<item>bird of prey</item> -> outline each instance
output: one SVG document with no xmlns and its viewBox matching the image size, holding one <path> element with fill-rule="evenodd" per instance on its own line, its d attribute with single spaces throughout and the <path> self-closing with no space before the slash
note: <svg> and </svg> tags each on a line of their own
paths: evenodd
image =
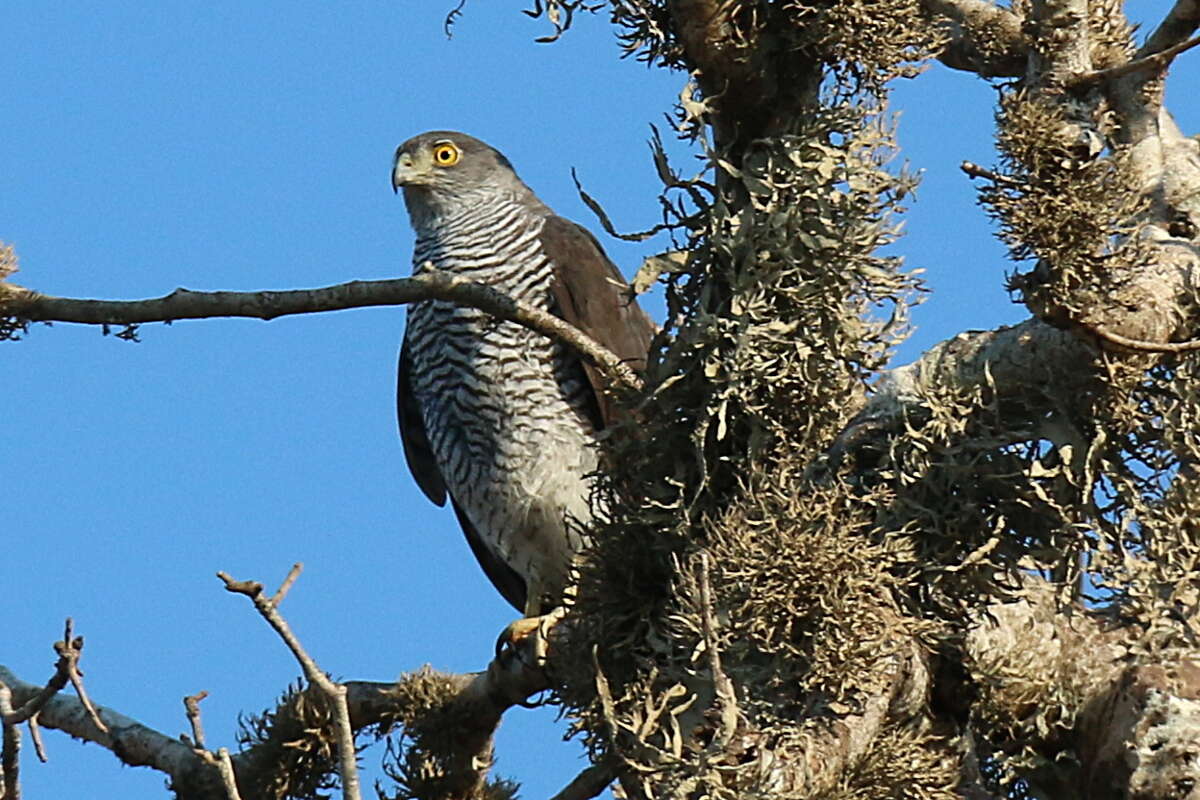
<svg viewBox="0 0 1200 800">
<path fill-rule="evenodd" d="M 596 435 L 613 421 L 614 409 L 603 391 L 603 378 L 568 345 L 478 310 L 436 300 L 410 305 L 398 369 L 398 423 L 409 468 L 426 497 L 439 506 L 449 498 L 473 553 L 501 595 L 528 618 L 558 605 L 568 585 L 573 556 L 583 547 L 594 512 L 589 501 L 593 473 L 601 464 Z M 432 268 L 483 283 L 564 318 L 638 369 L 644 365 L 654 327 L 617 269 L 588 230 L 553 213 L 520 179 L 504 155 L 479 140 L 455 131 L 432 131 L 411 138 L 397 148 L 392 173 L 393 190 L 402 189 L 415 234 L 414 273 Z"/>
</svg>

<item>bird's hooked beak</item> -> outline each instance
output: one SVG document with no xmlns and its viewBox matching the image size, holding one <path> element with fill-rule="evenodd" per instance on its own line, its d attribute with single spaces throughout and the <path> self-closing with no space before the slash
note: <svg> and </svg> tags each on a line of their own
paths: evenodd
<svg viewBox="0 0 1200 800">
<path fill-rule="evenodd" d="M 416 182 L 419 172 L 415 165 L 412 155 L 407 152 L 401 151 L 396 153 L 392 174 L 392 185 L 394 193 L 398 193 L 401 186 Z"/>
</svg>

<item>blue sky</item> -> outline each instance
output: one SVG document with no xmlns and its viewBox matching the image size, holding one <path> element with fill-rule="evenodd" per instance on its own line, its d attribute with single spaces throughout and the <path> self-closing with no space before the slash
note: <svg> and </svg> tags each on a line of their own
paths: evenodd
<svg viewBox="0 0 1200 800">
<path fill-rule="evenodd" d="M 204 720 L 211 746 L 232 745 L 237 713 L 263 709 L 298 672 L 290 656 L 245 600 L 223 592 L 215 571 L 276 585 L 295 560 L 307 567 L 282 609 L 314 657 L 337 677 L 386 680 L 423 664 L 460 671 L 482 668 L 512 612 L 485 581 L 448 511 L 430 506 L 407 475 L 394 423 L 394 362 L 405 315 L 387 307 L 262 322 L 217 320 L 144 327 L 136 346 L 82 326 L 35 327 L 22 343 L 1 343 L 5 551 L 0 562 L 5 608 L 0 661 L 31 682 L 49 678 L 65 616 L 87 640 L 83 664 L 93 698 L 170 735 L 188 730 L 180 698 L 205 688 Z M 622 229 L 646 228 L 657 221 L 657 185 L 645 141 L 679 92 L 685 77 L 621 59 L 606 18 L 583 16 L 557 45 L 534 44 L 546 24 L 521 15 L 519 2 L 470 1 L 448 42 L 441 27 L 451 2 L 75 2 L 68 4 L 7 0 L 0 8 L 0 116 L 0 239 L 18 248 L 22 284 L 50 294 L 127 299 L 161 295 L 175 289 L 281 289 L 408 275 L 412 240 L 402 202 L 389 187 L 390 158 L 398 142 L 432 127 L 465 130 L 501 148 L 548 205 L 600 231 L 572 188 L 571 167 Z M 1025 317 L 1002 289 L 1007 264 L 958 162 L 992 163 L 992 88 L 969 76 L 936 67 L 896 89 L 905 160 L 925 174 L 896 251 L 924 273 L 933 293 L 914 313 L 918 331 L 897 356 L 901 361 L 966 328 L 988 328 Z M 49 732 L 49 765 L 22 760 L 26 797 L 164 797 L 162 775 L 120 767 L 110 753 Z M 523 782 L 527 799 L 552 795 L 584 765 L 551 710 L 509 713 L 498 737 L 498 772 Z M 1200 127 L 1200 113 L 1178 101 L 1200 90 L 1200 73 L 1189 53 L 1168 83 L 1168 99 L 1189 133 Z M 626 275 L 665 243 L 626 244 L 601 237 Z M 1130 11 L 1154 21 L 1170 4 L 1141 0 Z M 365 759 L 375 776 L 378 750 Z"/>
</svg>

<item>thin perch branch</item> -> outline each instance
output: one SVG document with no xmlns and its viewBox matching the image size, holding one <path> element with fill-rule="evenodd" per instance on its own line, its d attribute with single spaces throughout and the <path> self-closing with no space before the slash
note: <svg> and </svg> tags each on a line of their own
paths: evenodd
<svg viewBox="0 0 1200 800">
<path fill-rule="evenodd" d="M 356 281 L 309 290 L 245 292 L 198 292 L 180 288 L 160 298 L 131 301 L 106 301 L 54 297 L 0 281 L 0 316 L 14 319 L 18 322 L 67 322 L 84 324 L 133 326 L 144 323 L 220 317 L 237 317 L 270 320 L 283 316 L 366 307 L 408 304 L 430 300 L 441 300 L 475 308 L 503 320 L 513 322 L 570 345 L 615 381 L 637 390 L 642 384 L 635 372 L 616 355 L 560 317 L 509 296 L 485 284 L 465 280 L 443 272 L 429 269 L 410 278 L 374 281 Z"/>
</svg>

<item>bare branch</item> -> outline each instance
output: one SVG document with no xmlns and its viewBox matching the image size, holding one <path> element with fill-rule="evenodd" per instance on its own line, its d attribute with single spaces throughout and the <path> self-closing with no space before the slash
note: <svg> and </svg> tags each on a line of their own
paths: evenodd
<svg viewBox="0 0 1200 800">
<path fill-rule="evenodd" d="M 1072 83 L 1073 88 L 1085 88 L 1137 72 L 1150 72 L 1164 69 L 1181 53 L 1200 45 L 1200 35 L 1174 45 L 1164 50 L 1105 69 L 1086 72 L 1076 75 Z"/>
<path fill-rule="evenodd" d="M 233 766 L 228 749 L 223 747 L 217 753 L 219 769 L 229 800 L 242 800 L 238 790 L 236 778 Z"/>
<path fill-rule="evenodd" d="M 550 800 L 588 800 L 600 794 L 613 780 L 615 776 L 614 770 L 607 764 L 595 764 L 583 770 L 565 787 Z"/>
<path fill-rule="evenodd" d="M 272 597 L 271 602 L 273 606 L 278 607 L 282 602 L 289 590 L 301 573 L 303 568 L 303 564 L 297 561 L 292 567 L 277 591 Z"/>
<path fill-rule="evenodd" d="M 43 763 L 47 763 L 48 761 L 43 742 L 38 721 L 38 715 L 34 714 L 28 721 L 29 731 L 34 744 L 36 754 L 39 760 Z"/>
<path fill-rule="evenodd" d="M 103 732 L 107 732 L 108 728 L 97 712 L 86 691 L 83 684 L 83 676 L 78 667 L 78 661 L 81 655 L 84 641 L 82 636 L 73 636 L 73 620 L 68 617 L 65 622 L 64 641 L 54 643 L 54 648 L 60 657 L 60 661 L 65 663 L 67 676 L 87 712 L 98 729 Z"/>
<path fill-rule="evenodd" d="M 69 668 L 66 660 L 61 655 L 56 665 L 56 672 L 37 695 L 31 698 L 19 708 L 3 714 L 4 721 L 18 724 L 28 719 L 32 719 L 45 704 L 48 699 L 56 694 L 69 682 Z"/>
<path fill-rule="evenodd" d="M 218 576 L 225 583 L 227 590 L 245 595 L 251 599 L 256 609 L 287 645 L 302 668 L 308 681 L 319 688 L 333 708 L 336 721 L 340 776 L 344 797 L 348 800 L 361 800 L 357 766 L 357 756 L 347 699 L 346 686 L 332 682 L 327 675 L 306 652 L 286 621 L 278 611 L 274 600 L 265 596 L 261 584 L 235 581 L 224 572 L 218 572 Z M 295 564 L 275 596 L 281 599 L 300 571 L 300 564 Z"/>
<path fill-rule="evenodd" d="M 1174 6 L 1136 55 L 1137 60 L 1166 50 L 1188 39 L 1200 26 L 1200 0 L 1177 0 Z"/>
<path fill-rule="evenodd" d="M 175 738 L 157 732 L 111 709 L 102 707 L 96 711 L 105 718 L 108 730 L 103 732 L 95 725 L 93 717 L 78 699 L 61 694 L 48 698 L 39 714 L 40 725 L 66 732 L 77 738 L 95 743 L 117 754 L 124 763 L 131 766 L 150 766 L 174 778 L 183 777 L 200 763 L 192 748 Z M 22 704 L 41 692 L 42 687 L 21 680 L 5 667 L 0 666 L 0 680 L 11 689 L 15 702 Z"/>
<path fill-rule="evenodd" d="M 53 297 L 11 284 L 0 283 L 0 314 L 22 323 L 44 321 L 131 326 L 144 323 L 219 317 L 239 317 L 271 320 L 282 316 L 366 307 L 406 304 L 436 299 L 478 309 L 568 344 L 616 382 L 637 389 L 642 383 L 632 369 L 609 350 L 557 316 L 480 283 L 464 280 L 440 271 L 428 270 L 409 278 L 378 281 L 357 281 L 310 290 L 247 292 L 196 292 L 181 288 L 164 297 L 134 301 L 104 301 Z"/>
</svg>

